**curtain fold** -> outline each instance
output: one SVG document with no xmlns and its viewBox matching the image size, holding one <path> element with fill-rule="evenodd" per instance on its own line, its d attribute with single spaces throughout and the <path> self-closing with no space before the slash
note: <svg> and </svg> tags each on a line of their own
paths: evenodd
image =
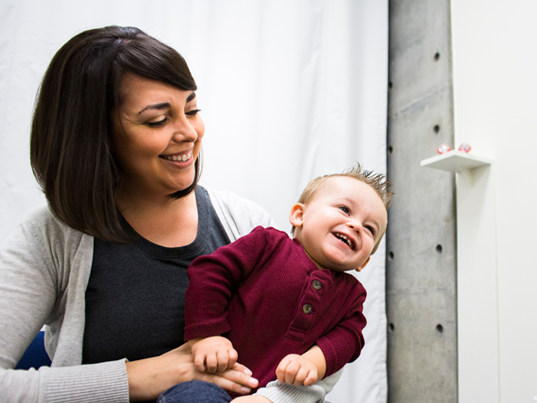
<svg viewBox="0 0 537 403">
<path fill-rule="evenodd" d="M 53 54 L 69 38 L 85 29 L 113 24 L 136 26 L 174 47 L 185 57 L 198 84 L 198 100 L 206 126 L 203 149 L 204 169 L 201 183 L 212 188 L 230 190 L 255 201 L 270 212 L 282 230 L 289 230 L 288 213 L 307 183 L 316 176 L 342 171 L 359 161 L 368 169 L 385 172 L 388 41 L 388 0 L 159 0 L 148 3 L 140 0 L 95 0 L 91 2 L 20 0 L 4 0 L 0 6 L 0 107 L 4 113 L 0 129 L 0 243 L 24 216 L 45 202 L 32 176 L 28 156 L 28 138 L 33 105 L 39 82 Z M 367 268 L 357 276 L 369 292 L 364 311 L 369 322 L 365 330 L 366 346 L 357 362 L 347 366 L 342 379 L 327 399 L 333 402 L 383 403 L 387 402 L 384 261 L 384 241 Z"/>
</svg>

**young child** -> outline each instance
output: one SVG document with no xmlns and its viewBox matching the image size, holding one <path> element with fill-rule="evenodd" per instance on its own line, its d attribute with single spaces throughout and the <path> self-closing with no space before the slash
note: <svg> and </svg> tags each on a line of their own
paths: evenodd
<svg viewBox="0 0 537 403">
<path fill-rule="evenodd" d="M 394 193 L 389 191 L 390 184 L 383 175 L 365 171 L 358 165 L 343 173 L 319 177 L 310 182 L 291 211 L 290 216 L 294 238 L 273 228 L 256 227 L 250 234 L 216 250 L 213 254 L 197 258 L 188 269 L 190 284 L 186 293 L 185 322 L 185 340 L 189 340 L 197 370 L 214 373 L 232 367 L 239 357 L 240 363 L 251 369 L 261 388 L 276 378 L 283 383 L 309 386 L 326 376 L 330 375 L 358 357 L 364 344 L 362 333 L 366 320 L 362 313 L 366 292 L 361 283 L 346 271 L 361 271 L 367 264 L 380 243 L 387 227 L 387 211 Z"/>
</svg>

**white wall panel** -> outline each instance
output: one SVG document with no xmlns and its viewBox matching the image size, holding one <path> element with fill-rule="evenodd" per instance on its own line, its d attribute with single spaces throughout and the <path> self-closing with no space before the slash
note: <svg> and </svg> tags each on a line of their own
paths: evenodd
<svg viewBox="0 0 537 403">
<path fill-rule="evenodd" d="M 456 144 L 465 141 L 471 144 L 473 153 L 493 158 L 494 166 L 478 173 L 473 185 L 463 182 L 458 190 L 459 203 L 472 198 L 474 211 L 467 204 L 464 216 L 458 216 L 464 232 L 459 234 L 459 290 L 465 291 L 459 294 L 460 403 L 489 402 L 532 402 L 537 393 L 537 323 L 535 319 L 537 272 L 534 261 L 535 240 L 534 231 L 537 221 L 533 202 L 537 196 L 534 174 L 537 169 L 535 150 L 537 146 L 537 131 L 534 121 L 537 108 L 537 55 L 535 51 L 537 2 L 528 0 L 475 1 L 451 0 L 452 15 L 455 131 Z"/>
</svg>

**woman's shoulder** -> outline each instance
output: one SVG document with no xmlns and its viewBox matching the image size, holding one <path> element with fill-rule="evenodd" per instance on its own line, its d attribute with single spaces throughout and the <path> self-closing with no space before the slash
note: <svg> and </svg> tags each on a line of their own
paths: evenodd
<svg viewBox="0 0 537 403">
<path fill-rule="evenodd" d="M 207 189 L 213 206 L 224 227 L 230 236 L 231 240 L 235 240 L 239 237 L 248 233 L 255 227 L 260 225 L 264 227 L 276 226 L 270 215 L 267 211 L 253 201 L 243 198 L 232 192 L 226 191 Z"/>
<path fill-rule="evenodd" d="M 244 198 L 240 196 L 235 193 L 228 191 L 210 189 L 206 189 L 211 197 L 211 199 L 216 198 L 221 203 L 227 206 L 239 205 L 242 207 L 246 207 L 253 210 L 260 210 L 265 211 L 259 205 L 252 201 Z"/>
<path fill-rule="evenodd" d="M 21 222 L 16 230 L 12 233 L 11 240 L 11 244 L 27 246 L 32 244 L 43 249 L 41 252 L 48 254 L 66 254 L 74 253 L 80 246 L 87 244 L 82 240 L 92 241 L 92 237 L 72 228 L 56 217 L 49 208 L 48 206 L 44 206 L 31 213 Z"/>
<path fill-rule="evenodd" d="M 21 223 L 21 226 L 26 227 L 32 227 L 36 234 L 40 234 L 48 238 L 53 238 L 58 236 L 63 237 L 70 237 L 81 238 L 84 234 L 72 228 L 62 221 L 57 218 L 52 212 L 48 206 L 44 206 L 29 214 Z"/>
</svg>

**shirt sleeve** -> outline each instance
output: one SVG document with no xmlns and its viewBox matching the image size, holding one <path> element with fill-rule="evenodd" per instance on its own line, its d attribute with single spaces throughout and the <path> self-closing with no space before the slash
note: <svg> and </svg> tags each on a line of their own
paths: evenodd
<svg viewBox="0 0 537 403">
<path fill-rule="evenodd" d="M 363 312 L 363 305 L 367 293 L 359 281 L 357 285 L 354 289 L 353 302 L 342 320 L 328 334 L 317 340 L 317 344 L 322 350 L 326 360 L 327 365 L 326 374 L 330 375 L 343 368 L 347 363 L 352 362 L 358 358 L 364 346 L 364 339 L 362 331 L 367 322 Z"/>
<path fill-rule="evenodd" d="M 227 309 L 228 303 L 237 286 L 246 280 L 256 268 L 262 265 L 270 256 L 275 247 L 266 230 L 261 227 L 257 227 L 249 234 L 228 245 L 220 247 L 210 255 L 199 257 L 192 262 L 188 269 L 190 283 L 187 289 L 185 299 L 185 340 L 218 335 L 228 332 L 230 327 L 227 317 Z"/>
</svg>

